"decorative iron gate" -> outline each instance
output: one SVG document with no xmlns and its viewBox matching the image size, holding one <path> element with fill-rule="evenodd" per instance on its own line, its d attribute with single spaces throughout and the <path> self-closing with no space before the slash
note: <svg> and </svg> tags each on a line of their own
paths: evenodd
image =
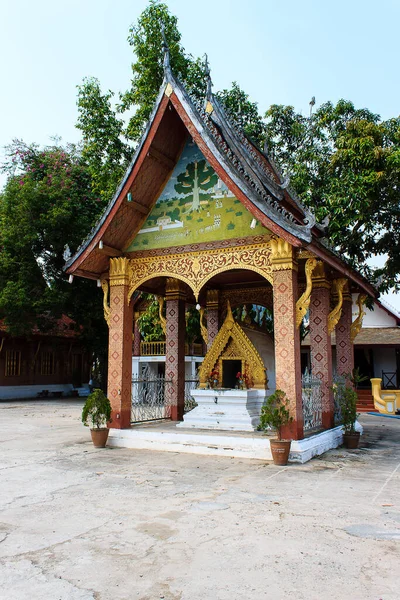
<svg viewBox="0 0 400 600">
<path fill-rule="evenodd" d="M 132 379 L 132 397 L 131 422 L 134 423 L 165 419 L 171 418 L 171 407 L 165 402 L 165 387 L 173 382 L 166 380 L 163 376 L 141 377 Z"/>
<path fill-rule="evenodd" d="M 321 383 L 320 379 L 314 377 L 306 371 L 302 377 L 302 399 L 303 407 L 304 431 L 316 430 L 322 428 L 322 404 Z"/>
<path fill-rule="evenodd" d="M 171 406 L 165 402 L 165 393 L 167 385 L 172 385 L 172 381 L 166 379 L 162 376 L 152 376 L 148 368 L 142 372 L 141 377 L 132 379 L 132 396 L 131 423 L 137 423 L 158 420 L 169 419 L 171 415 Z M 184 413 L 188 412 L 197 406 L 189 391 L 196 388 L 200 382 L 196 379 L 185 381 L 185 400 Z"/>
</svg>

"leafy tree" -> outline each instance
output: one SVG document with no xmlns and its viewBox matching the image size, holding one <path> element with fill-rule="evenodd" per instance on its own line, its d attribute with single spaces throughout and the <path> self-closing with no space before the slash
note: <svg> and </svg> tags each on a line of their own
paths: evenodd
<svg viewBox="0 0 400 600">
<path fill-rule="evenodd" d="M 82 157 L 86 163 L 92 180 L 92 187 L 94 192 L 107 201 L 112 197 L 125 171 L 132 152 L 131 148 L 124 139 L 124 121 L 118 118 L 111 105 L 111 100 L 114 94 L 110 90 L 106 94 L 102 94 L 99 81 L 94 78 L 86 78 L 78 88 L 78 119 L 76 127 L 82 131 L 83 144 Z"/>
<path fill-rule="evenodd" d="M 148 120 L 163 79 L 163 41 L 161 27 L 163 23 L 166 39 L 169 47 L 171 67 L 175 75 L 186 84 L 190 91 L 201 98 L 205 90 L 205 69 L 202 61 L 187 54 L 181 44 L 181 36 L 177 24 L 177 18 L 170 13 L 167 5 L 157 0 L 150 0 L 148 7 L 142 12 L 136 24 L 130 27 L 128 41 L 133 49 L 136 59 L 132 66 L 132 78 L 130 88 L 120 96 L 121 103 L 118 110 L 124 112 L 134 107 L 136 111 L 131 118 L 127 128 L 127 136 L 132 140 L 138 140 L 141 135 Z"/>
<path fill-rule="evenodd" d="M 56 319 L 65 313 L 77 322 L 77 330 L 86 345 L 100 360 L 104 360 L 106 348 L 106 328 L 102 312 L 101 300 L 97 295 L 91 282 L 77 278 L 70 286 L 63 271 L 65 251 L 68 244 L 69 251 L 74 253 L 102 210 L 103 204 L 92 191 L 91 176 L 77 147 L 70 145 L 63 147 L 56 144 L 42 149 L 35 145 L 27 145 L 17 140 L 7 148 L 7 159 L 2 169 L 8 174 L 7 182 L 0 196 L 0 316 L 12 335 L 30 335 L 34 326 L 44 331 L 54 328 Z"/>
<path fill-rule="evenodd" d="M 272 105 L 265 115 L 268 119 L 266 131 L 270 151 L 284 170 L 291 174 L 291 184 L 306 204 L 314 209 L 319 220 L 330 216 L 329 243 L 366 275 L 375 279 L 381 290 L 385 291 L 393 286 L 400 288 L 399 232 L 400 214 L 398 191 L 400 183 L 400 118 L 382 122 L 379 117 L 366 109 L 356 109 L 351 102 L 341 100 L 335 105 L 329 102 L 325 103 L 310 117 L 297 114 L 292 107 Z M 385 267 L 372 271 L 365 262 L 370 258 L 379 254 L 386 257 Z"/>
<path fill-rule="evenodd" d="M 159 304 L 156 296 L 149 294 L 143 294 L 143 298 L 148 300 L 148 304 L 145 310 L 139 318 L 138 322 L 139 330 L 144 341 L 161 341 L 166 339 L 161 326 L 159 312 Z"/>
<path fill-rule="evenodd" d="M 265 142 L 265 130 L 266 126 L 261 116 L 258 111 L 257 103 L 250 101 L 248 95 L 240 87 L 237 82 L 233 82 L 231 89 L 225 89 L 217 93 L 216 95 L 230 115 L 233 116 L 236 122 L 252 140 L 261 145 Z"/>
</svg>

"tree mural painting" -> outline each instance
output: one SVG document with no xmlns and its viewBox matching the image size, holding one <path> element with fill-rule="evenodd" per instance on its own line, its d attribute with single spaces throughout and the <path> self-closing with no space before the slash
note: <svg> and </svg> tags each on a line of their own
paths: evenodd
<svg viewBox="0 0 400 600">
<path fill-rule="evenodd" d="M 178 194 L 183 195 L 179 203 L 186 209 L 181 214 L 186 214 L 195 211 L 199 212 L 201 208 L 201 204 L 208 204 L 208 197 L 201 201 L 201 193 L 206 194 L 208 190 L 216 185 L 218 178 L 211 166 L 204 160 L 188 163 L 185 171 L 178 175 L 175 190 Z"/>
</svg>

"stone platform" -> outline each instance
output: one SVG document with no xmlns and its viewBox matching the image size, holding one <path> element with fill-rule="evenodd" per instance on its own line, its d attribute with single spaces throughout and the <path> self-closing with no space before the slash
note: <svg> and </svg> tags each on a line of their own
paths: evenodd
<svg viewBox="0 0 400 600">
<path fill-rule="evenodd" d="M 184 429 L 180 423 L 179 429 L 174 422 L 164 421 L 163 422 L 135 425 L 130 429 L 110 429 L 108 445 L 114 447 L 185 453 L 255 459 L 268 461 L 272 460 L 269 441 L 274 435 L 267 436 L 261 432 L 243 432 L 211 431 L 196 429 Z M 336 428 L 309 436 L 302 440 L 292 442 L 289 463 L 304 463 L 330 449 L 338 447 L 342 442 L 342 430 L 340 426 Z M 357 422 L 357 430 L 362 431 L 362 427 Z"/>
<path fill-rule="evenodd" d="M 218 389 L 197 389 L 191 390 L 191 394 L 198 406 L 184 415 L 184 421 L 178 424 L 178 428 L 206 429 L 230 431 L 243 431 L 252 432 L 257 429 L 261 408 L 268 393 L 265 389 Z"/>
</svg>

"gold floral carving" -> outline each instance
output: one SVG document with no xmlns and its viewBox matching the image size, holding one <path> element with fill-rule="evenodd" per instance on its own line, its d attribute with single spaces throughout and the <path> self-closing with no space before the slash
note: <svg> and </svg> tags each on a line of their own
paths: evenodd
<svg viewBox="0 0 400 600">
<path fill-rule="evenodd" d="M 127 285 L 129 282 L 129 259 L 122 257 L 112 258 L 110 260 L 109 276 L 110 280 L 110 286 Z"/>
<path fill-rule="evenodd" d="M 255 271 L 272 283 L 272 269 L 270 257 L 270 244 L 255 244 L 241 247 L 208 250 L 183 254 L 175 254 L 160 256 L 133 258 L 129 260 L 129 298 L 140 285 L 153 278 L 162 276 L 177 279 L 186 283 L 192 290 L 197 301 L 201 289 L 211 278 L 220 273 L 234 269 L 243 269 Z M 127 260 L 125 259 L 110 259 L 114 260 Z"/>
<path fill-rule="evenodd" d="M 310 304 L 310 299 L 312 288 L 312 274 L 318 262 L 316 258 L 308 258 L 305 264 L 306 288 L 304 292 L 298 300 L 296 304 L 296 324 L 297 328 L 299 328 L 303 319 L 306 314 Z"/>
<path fill-rule="evenodd" d="M 353 322 L 351 326 L 350 335 L 351 342 L 354 342 L 355 339 L 360 330 L 361 330 L 362 326 L 363 319 L 366 313 L 363 308 L 363 306 L 367 298 L 367 294 L 359 294 L 357 301 L 357 304 L 359 308 L 359 312 L 357 318 Z"/>
<path fill-rule="evenodd" d="M 238 323 L 236 323 L 233 317 L 229 301 L 228 300 L 227 314 L 224 322 L 206 355 L 203 362 L 200 367 L 199 374 L 200 387 L 204 388 L 211 372 L 218 363 L 222 367 L 222 360 L 233 356 L 238 360 L 242 360 L 242 371 L 246 372 L 252 381 L 252 385 L 256 388 L 265 389 L 267 381 L 264 364 L 259 354 L 254 346 Z M 222 372 L 221 367 L 219 371 L 221 378 Z M 224 352 L 228 352 L 227 357 Z"/>
<path fill-rule="evenodd" d="M 341 316 L 342 311 L 343 299 L 343 290 L 347 283 L 347 279 L 343 278 L 334 280 L 333 282 L 335 290 L 335 294 L 337 295 L 337 304 L 329 314 L 328 317 L 328 334 L 331 334 L 335 328 Z"/>
<path fill-rule="evenodd" d="M 293 269 L 297 269 L 297 264 L 294 258 L 293 249 L 290 243 L 280 238 L 271 238 L 270 242 L 271 250 L 271 254 L 272 270 L 275 271 Z"/>
<path fill-rule="evenodd" d="M 208 344 L 208 332 L 207 328 L 204 323 L 204 307 L 201 307 L 200 310 L 200 325 L 201 335 L 206 345 Z"/>
<path fill-rule="evenodd" d="M 166 319 L 163 314 L 163 313 L 165 301 L 164 297 L 160 296 L 157 296 L 157 300 L 159 305 L 159 314 L 160 324 L 163 332 L 166 337 L 167 325 Z"/>
<path fill-rule="evenodd" d="M 103 305 L 104 317 L 107 324 L 109 326 L 111 311 L 108 301 L 109 291 L 109 285 L 108 280 L 104 279 L 101 281 L 101 285 L 103 292 Z"/>
</svg>

